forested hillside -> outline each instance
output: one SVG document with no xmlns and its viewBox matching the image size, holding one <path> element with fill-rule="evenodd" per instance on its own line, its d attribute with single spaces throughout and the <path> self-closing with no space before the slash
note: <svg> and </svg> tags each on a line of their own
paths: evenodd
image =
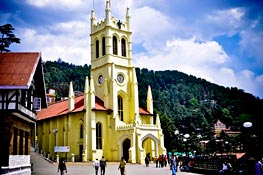
<svg viewBox="0 0 263 175">
<path fill-rule="evenodd" d="M 139 90 L 140 107 L 146 108 L 147 85 L 151 86 L 154 103 L 155 114 L 159 114 L 165 138 L 165 145 L 168 150 L 173 150 L 175 143 L 174 132 L 177 128 L 182 133 L 188 133 L 192 135 L 202 134 L 203 139 L 209 139 L 213 138 L 213 134 L 211 128 L 215 122 L 219 119 L 233 130 L 242 130 L 242 124 L 247 121 L 253 122 L 253 132 L 262 139 L 262 128 L 263 106 L 263 100 L 255 97 L 237 88 L 226 88 L 209 82 L 205 80 L 176 71 L 155 71 L 144 69 L 136 68 Z M 60 60 L 53 62 L 48 61 L 43 63 L 45 76 L 46 88 L 57 88 L 57 99 L 63 96 L 67 96 L 68 90 L 69 82 L 73 80 L 74 90 L 83 91 L 85 81 L 85 77 L 90 75 L 90 66 L 86 65 L 82 66 L 77 66 L 64 62 Z"/>
</svg>

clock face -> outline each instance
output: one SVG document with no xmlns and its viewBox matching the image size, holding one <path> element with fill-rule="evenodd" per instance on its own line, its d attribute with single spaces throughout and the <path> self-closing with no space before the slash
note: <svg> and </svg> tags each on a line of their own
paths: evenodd
<svg viewBox="0 0 263 175">
<path fill-rule="evenodd" d="M 102 84 L 103 80 L 103 75 L 99 75 L 98 79 L 98 83 L 101 84 Z"/>
<path fill-rule="evenodd" d="M 124 76 L 122 74 L 118 74 L 117 76 L 117 80 L 119 83 L 123 83 L 124 81 Z"/>
</svg>

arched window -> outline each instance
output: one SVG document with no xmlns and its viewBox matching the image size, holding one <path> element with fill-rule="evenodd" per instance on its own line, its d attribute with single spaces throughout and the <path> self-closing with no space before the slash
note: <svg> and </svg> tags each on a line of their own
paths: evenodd
<svg viewBox="0 0 263 175">
<path fill-rule="evenodd" d="M 116 36 L 113 36 L 113 54 L 117 55 L 118 53 L 117 44 L 117 40 Z"/>
<path fill-rule="evenodd" d="M 121 121 L 123 121 L 123 100 L 121 96 L 118 96 L 118 114 Z"/>
<path fill-rule="evenodd" d="M 122 56 L 126 57 L 126 42 L 124 38 L 122 38 L 121 42 Z"/>
<path fill-rule="evenodd" d="M 105 44 L 106 40 L 105 42 L 105 37 L 103 37 L 102 40 L 102 55 L 104 56 L 106 53 L 106 42 Z"/>
<path fill-rule="evenodd" d="M 80 131 L 79 129 L 80 133 L 80 138 L 83 138 L 83 124 L 80 124 Z"/>
<path fill-rule="evenodd" d="M 101 123 L 97 122 L 99 123 L 96 123 L 96 149 L 102 149 L 102 127 Z"/>
<path fill-rule="evenodd" d="M 96 58 L 100 57 L 99 56 L 99 40 L 96 40 Z"/>
</svg>

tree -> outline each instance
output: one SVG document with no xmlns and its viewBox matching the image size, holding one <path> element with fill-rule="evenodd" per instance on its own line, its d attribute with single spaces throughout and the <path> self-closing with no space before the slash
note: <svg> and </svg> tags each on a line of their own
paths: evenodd
<svg viewBox="0 0 263 175">
<path fill-rule="evenodd" d="M 11 43 L 20 43 L 20 39 L 16 37 L 13 33 L 13 30 L 15 30 L 11 24 L 6 24 L 2 26 L 0 26 L 1 37 L 0 40 L 0 50 L 1 54 L 3 52 L 10 52 L 10 50 L 8 49 Z"/>
</svg>

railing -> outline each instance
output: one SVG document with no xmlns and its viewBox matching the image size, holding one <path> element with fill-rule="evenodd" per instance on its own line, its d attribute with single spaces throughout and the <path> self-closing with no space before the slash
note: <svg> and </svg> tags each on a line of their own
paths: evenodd
<svg viewBox="0 0 263 175">
<path fill-rule="evenodd" d="M 126 129 L 131 129 L 135 127 L 136 126 L 137 128 L 141 128 L 150 129 L 148 128 L 153 129 L 158 129 L 157 126 L 158 125 L 148 124 L 127 124 L 125 125 L 119 126 L 116 128 L 121 130 Z"/>
</svg>

